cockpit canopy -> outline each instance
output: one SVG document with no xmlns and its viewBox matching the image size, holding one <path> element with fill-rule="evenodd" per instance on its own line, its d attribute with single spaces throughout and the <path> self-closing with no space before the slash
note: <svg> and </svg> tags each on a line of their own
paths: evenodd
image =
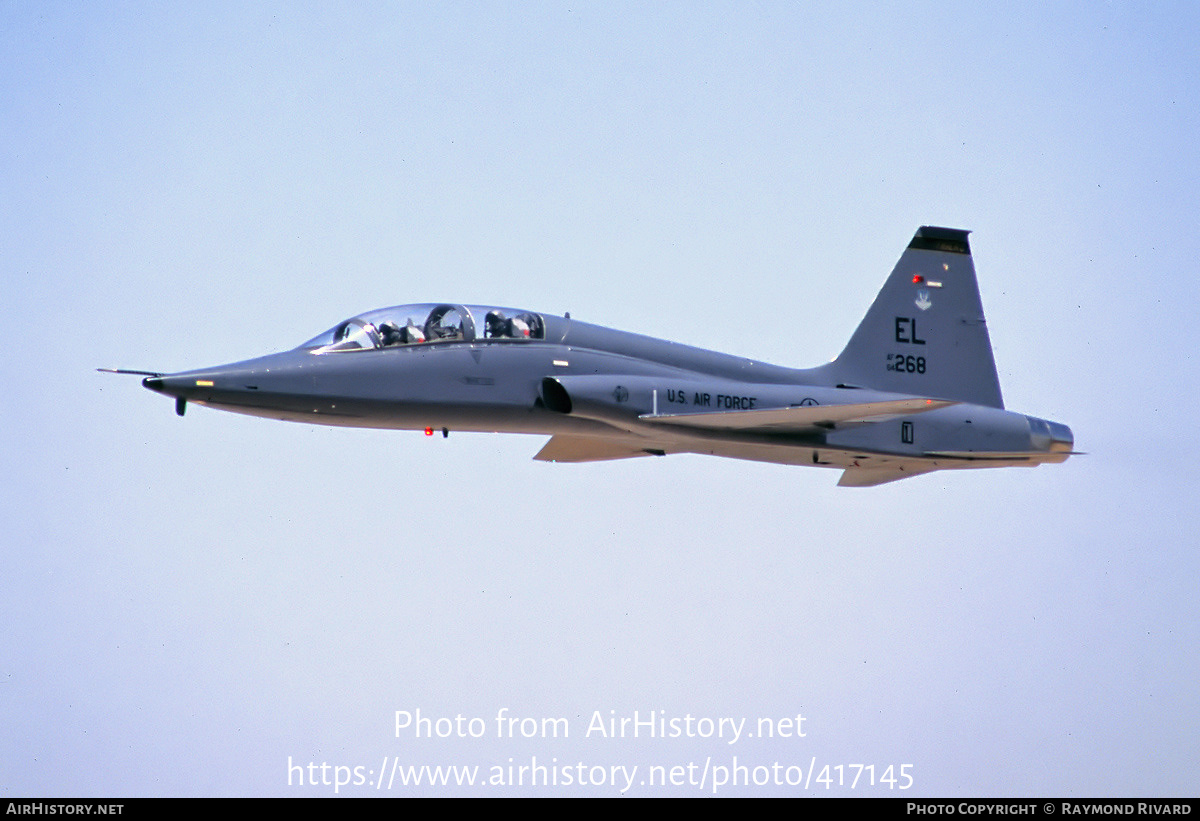
<svg viewBox="0 0 1200 821">
<path fill-rule="evenodd" d="M 513 309 L 484 306 L 447 304 L 411 304 L 375 310 L 344 321 L 300 346 L 315 353 L 358 351 L 415 345 L 457 342 L 494 341 L 525 341 L 545 338 L 545 324 L 540 314 Z"/>
</svg>

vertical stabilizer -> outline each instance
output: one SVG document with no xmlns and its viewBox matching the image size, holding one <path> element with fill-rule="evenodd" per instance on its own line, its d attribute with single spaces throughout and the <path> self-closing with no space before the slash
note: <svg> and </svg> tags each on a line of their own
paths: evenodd
<svg viewBox="0 0 1200 821">
<path fill-rule="evenodd" d="M 999 408 L 1004 407 L 968 241 L 968 231 L 926 226 L 918 230 L 843 352 L 827 367 L 837 383 L 907 394 L 943 398 Z"/>
</svg>

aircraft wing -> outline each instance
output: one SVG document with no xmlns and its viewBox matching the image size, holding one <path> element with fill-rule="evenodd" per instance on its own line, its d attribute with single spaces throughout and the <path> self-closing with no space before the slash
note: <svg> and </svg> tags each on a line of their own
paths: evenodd
<svg viewBox="0 0 1200 821">
<path fill-rule="evenodd" d="M 639 440 L 612 438 L 590 437 L 555 434 L 534 457 L 535 460 L 553 462 L 585 462 L 611 460 L 640 457 L 651 455 L 664 455 L 663 451 L 641 447 Z"/>
<path fill-rule="evenodd" d="M 750 410 L 734 410 L 709 413 L 641 415 L 640 419 L 649 422 L 714 430 L 758 431 L 776 433 L 811 431 L 855 424 L 872 423 L 942 408 L 959 403 L 954 401 L 915 397 L 898 400 L 832 405 L 798 406 L 785 408 Z"/>
<path fill-rule="evenodd" d="M 915 397 L 903 399 L 861 403 L 685 414 L 644 414 L 640 419 L 651 424 L 692 429 L 696 434 L 678 431 L 672 436 L 664 426 L 663 433 L 669 439 L 682 437 L 689 441 L 702 430 L 711 433 L 729 432 L 754 433 L 812 433 L 851 425 L 872 423 L 958 404 L 954 401 Z M 535 460 L 553 462 L 585 462 L 613 460 L 665 454 L 667 447 L 651 438 L 617 435 L 608 437 L 555 434 L 535 456 Z M 901 478 L 931 469 L 919 462 L 899 468 L 891 466 L 880 471 L 874 484 Z M 669 448 L 673 452 L 695 450 L 687 446 Z M 741 458 L 762 458 L 762 455 L 745 455 Z M 698 452 L 711 452 L 706 447 Z"/>
</svg>

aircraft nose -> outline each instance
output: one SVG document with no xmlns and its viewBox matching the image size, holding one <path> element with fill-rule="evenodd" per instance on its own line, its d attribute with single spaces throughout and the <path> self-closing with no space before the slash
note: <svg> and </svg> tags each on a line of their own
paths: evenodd
<svg viewBox="0 0 1200 821">
<path fill-rule="evenodd" d="M 188 397 L 195 392 L 196 380 L 170 376 L 154 376 L 145 378 L 142 382 L 143 386 L 150 390 L 176 397 L 176 414 L 182 417 L 185 413 Z"/>
<path fill-rule="evenodd" d="M 142 382 L 142 386 L 154 391 L 176 397 L 187 397 L 197 392 L 197 388 L 212 387 L 213 380 L 198 380 L 193 376 L 175 376 L 165 375 L 145 378 Z"/>
<path fill-rule="evenodd" d="M 229 364 L 174 373 L 160 374 L 150 374 L 141 382 L 145 388 L 174 397 L 197 401 L 201 401 L 218 394 L 240 393 L 246 391 L 257 391 L 262 380 L 271 379 L 270 372 L 288 364 L 290 353 L 285 352 Z"/>
<path fill-rule="evenodd" d="M 146 389 L 176 398 L 176 413 L 182 415 L 188 403 L 227 405 L 250 408 L 266 408 L 273 399 L 263 399 L 268 395 L 290 397 L 311 393 L 313 378 L 309 372 L 311 356 L 306 352 L 287 351 L 223 365 L 173 373 L 147 373 L 142 383 Z"/>
<path fill-rule="evenodd" d="M 235 390 L 234 385 L 228 377 L 232 374 L 226 369 L 208 369 L 204 371 L 198 371 L 150 376 L 143 380 L 142 384 L 146 388 L 175 398 L 175 410 L 177 415 L 184 416 L 187 404 L 192 401 L 204 403 L 212 400 L 217 392 L 228 393 Z"/>
</svg>

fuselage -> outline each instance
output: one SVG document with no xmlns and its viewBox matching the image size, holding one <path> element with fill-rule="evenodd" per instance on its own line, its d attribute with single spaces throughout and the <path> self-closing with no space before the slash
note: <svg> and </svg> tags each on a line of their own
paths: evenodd
<svg viewBox="0 0 1200 821">
<path fill-rule="evenodd" d="M 835 383 L 827 367 L 794 369 L 554 316 L 477 305 L 400 305 L 351 319 L 295 349 L 226 365 L 146 378 L 145 386 L 181 400 L 234 412 L 296 422 L 370 428 L 539 434 L 606 438 L 641 437 L 644 453 L 692 452 L 785 463 L 851 466 L 884 453 L 951 463 L 969 452 L 987 453 L 996 464 L 1040 461 L 1061 461 L 1069 450 L 1069 429 L 1001 409 L 954 401 L 918 414 L 897 440 L 891 426 L 869 425 L 860 420 L 799 424 L 784 423 L 695 425 L 690 418 L 755 418 L 755 412 L 904 401 L 907 395 Z M 503 330 L 494 317 L 525 317 L 514 332 Z"/>
<path fill-rule="evenodd" d="M 842 485 L 869 486 L 941 469 L 1034 465 L 1067 460 L 1074 440 L 1067 426 L 1005 410 L 965 230 L 924 226 L 920 227 L 840 356 L 820 368 L 794 369 L 527 310 L 446 303 L 411 304 L 376 310 L 346 320 L 292 350 L 213 368 L 147 376 L 146 387 L 175 397 L 180 415 L 189 403 L 282 420 L 351 427 L 539 434 L 552 436 L 535 458 L 545 461 L 582 462 L 674 453 L 697 453 L 768 462 L 843 467 Z"/>
</svg>

